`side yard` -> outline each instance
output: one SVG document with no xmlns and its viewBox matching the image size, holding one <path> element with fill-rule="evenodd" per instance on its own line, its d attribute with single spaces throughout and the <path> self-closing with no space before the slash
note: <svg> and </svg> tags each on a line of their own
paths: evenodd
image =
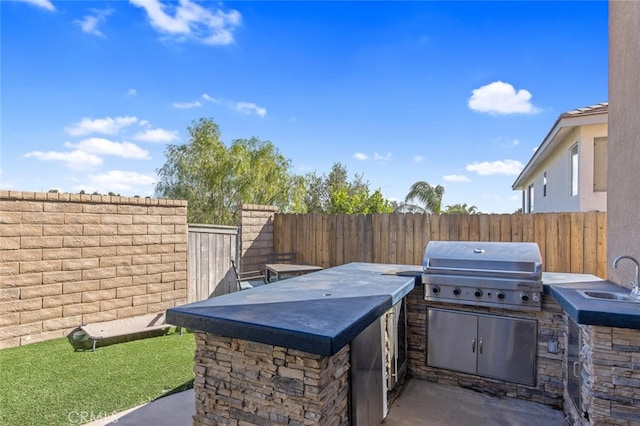
<svg viewBox="0 0 640 426">
<path fill-rule="evenodd" d="M 173 331 L 164 336 L 128 342 L 99 348 L 96 352 L 86 351 L 75 352 L 66 338 L 58 339 L 0 350 L 0 425 L 69 425 L 86 423 L 150 401 L 166 395 L 192 387 L 195 344 L 194 335 L 190 333 L 180 334 Z"/>
</svg>

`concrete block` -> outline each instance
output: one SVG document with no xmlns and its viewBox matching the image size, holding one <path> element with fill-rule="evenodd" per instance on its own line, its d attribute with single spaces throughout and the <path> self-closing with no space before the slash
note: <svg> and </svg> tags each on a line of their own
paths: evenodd
<svg viewBox="0 0 640 426">
<path fill-rule="evenodd" d="M 92 281 L 81 281 L 63 282 L 63 294 L 80 293 L 86 291 L 92 291 L 100 289 L 100 280 L 94 280 Z"/>
<path fill-rule="evenodd" d="M 162 274 L 161 282 L 164 283 L 178 281 L 187 279 L 186 278 L 186 271 L 178 271 L 176 272 L 167 272 Z"/>
<path fill-rule="evenodd" d="M 143 225 L 139 224 L 133 225 L 118 225 L 118 235 L 147 235 L 147 225 Z"/>
<path fill-rule="evenodd" d="M 116 296 L 116 288 L 110 289 L 90 291 L 84 292 L 82 294 L 82 302 L 84 303 L 100 301 L 114 299 Z"/>
<path fill-rule="evenodd" d="M 100 322 L 111 321 L 117 319 L 117 310 L 113 310 L 109 311 L 103 311 L 90 314 L 86 314 L 82 316 L 82 324 L 90 324 Z"/>
<path fill-rule="evenodd" d="M 113 236 L 118 235 L 118 225 L 93 224 L 84 224 L 83 227 L 83 231 L 82 235 L 89 236 Z"/>
<path fill-rule="evenodd" d="M 57 224 L 61 224 L 65 223 L 65 213 L 47 212 L 41 211 L 43 212 L 22 212 L 22 224 L 45 224 L 50 225 Z"/>
<path fill-rule="evenodd" d="M 76 304 L 82 302 L 82 293 L 68 293 L 70 294 L 65 294 L 49 296 L 42 296 L 42 304 L 43 308 L 56 307 L 71 304 Z"/>
<path fill-rule="evenodd" d="M 131 276 L 126 276 L 124 277 L 119 277 L 100 280 L 100 289 L 108 289 L 124 287 L 131 286 L 133 281 Z"/>
<path fill-rule="evenodd" d="M 132 245 L 132 235 L 127 235 L 123 236 L 117 235 L 119 236 L 103 236 L 99 237 L 100 239 L 100 246 L 119 246 Z"/>
<path fill-rule="evenodd" d="M 44 272 L 42 275 L 42 284 L 49 284 L 71 282 L 79 281 L 82 279 L 82 275 L 81 271 L 78 270 L 74 271 L 62 271 Z"/>
<path fill-rule="evenodd" d="M 130 215 L 120 214 L 106 214 L 102 216 L 101 223 L 107 225 L 129 225 L 133 223 L 134 216 Z"/>
<path fill-rule="evenodd" d="M 82 280 L 96 280 L 110 278 L 115 278 L 117 269 L 116 267 L 96 267 L 98 268 L 83 270 L 82 273 Z"/>
<path fill-rule="evenodd" d="M 147 228 L 147 234 L 150 235 L 159 235 L 163 236 L 169 234 L 173 234 L 174 230 L 174 226 L 171 224 L 167 225 L 148 225 Z"/>
<path fill-rule="evenodd" d="M 86 258 L 95 257 L 113 257 L 117 255 L 117 247 L 113 246 L 105 247 L 101 247 L 97 246 L 95 247 L 84 247 L 80 250 L 82 250 L 82 257 L 88 257 Z"/>
<path fill-rule="evenodd" d="M 133 306 L 144 305 L 152 304 L 162 302 L 162 298 L 165 293 L 156 293 L 154 294 L 147 294 L 135 296 L 132 297 L 132 302 Z"/>
<path fill-rule="evenodd" d="M 61 307 L 55 307 L 49 308 L 30 311 L 26 311 L 20 312 L 20 321 L 22 324 L 29 323 L 34 323 L 49 319 L 62 317 L 63 308 Z"/>
<path fill-rule="evenodd" d="M 20 248 L 26 249 L 35 248 L 59 248 L 63 247 L 63 237 L 57 236 L 48 236 L 46 237 L 20 237 Z M 6 238 L 2 238 L 3 241 Z"/>
<path fill-rule="evenodd" d="M 140 285 L 145 284 L 156 283 L 160 282 L 161 278 L 161 274 L 157 273 L 158 274 L 150 274 L 135 276 L 132 277 L 133 283 L 131 284 L 136 285 Z"/>
<path fill-rule="evenodd" d="M 0 237 L 11 237 L 42 236 L 44 226 L 40 224 L 36 225 L 32 224 L 31 225 L 19 224 L 0 224 Z"/>
<path fill-rule="evenodd" d="M 21 248 L 21 237 L 4 237 L 0 238 L 0 250 L 16 250 Z M 27 248 L 29 247 L 24 247 Z"/>
<path fill-rule="evenodd" d="M 147 310 L 147 305 L 141 305 L 137 306 L 134 306 L 117 309 L 117 319 L 123 318 L 127 318 L 142 315 L 149 313 Z"/>
<path fill-rule="evenodd" d="M 96 224 L 96 225 L 101 223 L 101 217 L 99 214 L 77 213 L 69 213 L 65 215 L 65 223 L 70 224 Z M 83 207 L 86 208 L 87 206 Z"/>
<path fill-rule="evenodd" d="M 41 259 L 44 260 L 71 259 L 77 259 L 82 257 L 82 248 L 57 248 L 55 249 L 41 249 L 42 255 Z"/>
<path fill-rule="evenodd" d="M 20 262 L 20 273 L 34 273 L 41 272 L 60 271 L 62 268 L 62 260 L 42 260 L 44 261 L 24 262 Z"/>
<path fill-rule="evenodd" d="M 82 204 L 65 202 L 48 202 L 43 204 L 43 211 L 46 212 L 71 213 L 81 213 L 83 208 Z"/>
<path fill-rule="evenodd" d="M 112 257 L 101 257 L 99 265 L 101 268 L 113 267 L 126 266 L 131 266 L 131 258 L 128 256 L 114 256 Z"/>
<path fill-rule="evenodd" d="M 148 246 L 140 245 L 127 245 L 123 246 L 117 246 L 117 256 L 127 256 L 142 255 L 147 254 L 146 250 Z"/>
<path fill-rule="evenodd" d="M 147 273 L 146 269 L 147 269 L 145 265 L 133 265 L 129 266 L 121 266 L 117 267 L 117 276 L 120 277 L 143 275 Z"/>
<path fill-rule="evenodd" d="M 71 259 L 62 261 L 62 270 L 68 271 L 81 270 L 81 271 L 99 268 L 100 260 L 97 258 L 83 258 L 79 259 Z"/>
<path fill-rule="evenodd" d="M 62 294 L 63 285 L 60 282 L 55 284 L 44 284 L 36 286 L 24 287 L 20 289 L 21 291 L 20 298 L 24 300 L 38 297 L 58 295 Z"/>
<path fill-rule="evenodd" d="M 16 212 L 4 211 L 0 210 L 0 224 L 19 224 L 23 221 L 21 219 L 22 217 L 22 212 Z M 2 204 L 0 204 L 1 208 Z"/>
<path fill-rule="evenodd" d="M 165 256 L 160 254 L 148 254 L 144 255 L 136 255 L 132 257 L 132 265 L 147 265 L 165 263 Z"/>
<path fill-rule="evenodd" d="M 0 327 L 4 327 L 8 326 L 17 325 L 20 323 L 20 313 L 18 312 L 12 312 L 8 313 L 0 314 Z"/>
<path fill-rule="evenodd" d="M 64 236 L 63 239 L 63 247 L 68 248 L 75 248 L 96 247 L 100 246 L 100 236 Z"/>
<path fill-rule="evenodd" d="M 118 213 L 118 206 L 114 204 L 104 204 L 85 204 L 83 207 L 83 212 L 86 214 L 94 214 L 101 215 L 110 216 L 114 215 Z M 109 203 L 112 200 L 108 200 Z"/>
<path fill-rule="evenodd" d="M 149 245 L 160 244 L 161 242 L 161 235 L 148 235 L 144 234 L 146 235 L 134 235 L 132 241 L 134 246 L 135 245 Z"/>
<path fill-rule="evenodd" d="M 63 307 L 63 316 L 67 317 L 79 315 L 83 315 L 93 313 L 100 311 L 100 302 L 96 301 L 91 303 L 84 303 L 69 305 Z"/>
<path fill-rule="evenodd" d="M 119 298 L 117 299 L 104 301 L 100 302 L 100 310 L 103 311 L 117 310 L 118 309 L 132 306 L 132 297 L 125 297 L 123 298 Z"/>
</svg>

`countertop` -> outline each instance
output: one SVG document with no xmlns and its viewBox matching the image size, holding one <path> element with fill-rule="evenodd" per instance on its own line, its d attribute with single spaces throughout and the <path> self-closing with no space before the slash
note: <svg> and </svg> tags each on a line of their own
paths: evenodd
<svg viewBox="0 0 640 426">
<path fill-rule="evenodd" d="M 231 337 L 295 349 L 326 356 L 335 354 L 374 321 L 380 317 L 414 288 L 416 281 L 415 277 L 386 274 L 390 271 L 420 268 L 414 266 L 365 263 L 351 263 L 245 290 L 173 308 L 167 310 L 166 319 L 169 324 Z"/>
<path fill-rule="evenodd" d="M 631 289 L 607 280 L 602 279 L 593 275 L 583 274 L 553 273 L 542 273 L 544 293 L 550 295 L 563 309 L 569 316 L 579 324 L 605 326 L 634 329 L 640 329 L 640 302 L 630 302 L 590 299 L 580 294 L 577 290 L 587 290 L 610 291 L 629 294 Z"/>
</svg>

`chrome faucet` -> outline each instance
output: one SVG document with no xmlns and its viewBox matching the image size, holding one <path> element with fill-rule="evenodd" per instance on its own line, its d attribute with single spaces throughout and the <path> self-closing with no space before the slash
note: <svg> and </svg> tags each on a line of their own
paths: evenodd
<svg viewBox="0 0 640 426">
<path fill-rule="evenodd" d="M 612 263 L 613 268 L 617 268 L 618 262 L 622 259 L 628 259 L 632 261 L 635 265 L 635 281 L 631 281 L 632 288 L 631 292 L 631 296 L 636 298 L 640 298 L 640 277 L 639 273 L 640 267 L 638 260 L 633 257 L 625 255 L 617 256 L 613 261 L 613 265 Z"/>
</svg>

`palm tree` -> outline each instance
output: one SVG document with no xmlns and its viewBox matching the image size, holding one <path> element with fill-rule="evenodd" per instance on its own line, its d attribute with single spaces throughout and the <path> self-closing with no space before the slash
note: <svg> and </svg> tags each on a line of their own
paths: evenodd
<svg viewBox="0 0 640 426">
<path fill-rule="evenodd" d="M 461 204 L 460 203 L 452 205 L 448 205 L 443 213 L 448 214 L 475 214 L 479 213 L 474 205 L 470 206 L 466 203 Z"/>
<path fill-rule="evenodd" d="M 444 191 L 444 187 L 440 185 L 433 186 L 424 181 L 418 181 L 411 186 L 410 190 L 405 199 L 404 209 L 408 211 L 421 211 L 425 213 L 432 213 L 439 214 L 441 210 L 441 204 Z M 423 208 L 410 202 L 417 201 L 425 206 Z"/>
</svg>

